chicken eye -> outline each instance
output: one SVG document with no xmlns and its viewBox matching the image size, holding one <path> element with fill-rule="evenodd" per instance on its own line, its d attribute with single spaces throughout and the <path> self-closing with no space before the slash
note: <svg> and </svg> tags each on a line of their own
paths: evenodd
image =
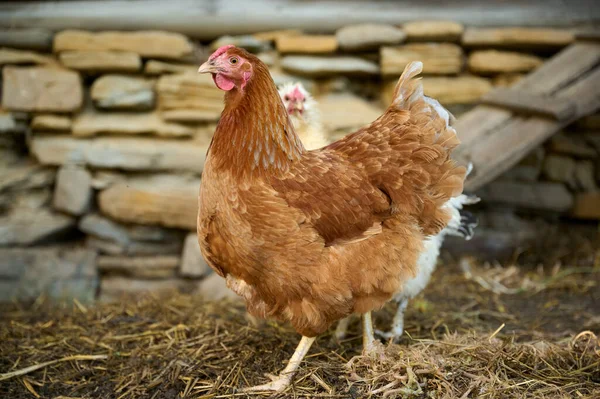
<svg viewBox="0 0 600 399">
<path fill-rule="evenodd" d="M 229 59 L 229 62 L 232 64 L 237 64 L 238 60 L 236 57 L 233 57 Z"/>
<path fill-rule="evenodd" d="M 287 95 L 285 95 L 284 98 L 285 101 L 289 101 L 289 96 Z"/>
<path fill-rule="evenodd" d="M 304 98 L 303 97 L 301 101 L 304 102 L 307 100 Z"/>
</svg>

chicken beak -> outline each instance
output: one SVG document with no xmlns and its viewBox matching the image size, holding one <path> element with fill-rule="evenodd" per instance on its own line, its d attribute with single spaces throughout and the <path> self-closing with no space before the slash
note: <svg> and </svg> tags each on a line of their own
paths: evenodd
<svg viewBox="0 0 600 399">
<path fill-rule="evenodd" d="M 215 66 L 214 61 L 207 61 L 200 66 L 198 70 L 198 73 L 214 73 L 218 72 L 217 69 L 216 64 Z"/>
<path fill-rule="evenodd" d="M 298 101 L 294 103 L 294 110 L 299 112 L 301 115 L 303 112 L 303 103 Z"/>
</svg>

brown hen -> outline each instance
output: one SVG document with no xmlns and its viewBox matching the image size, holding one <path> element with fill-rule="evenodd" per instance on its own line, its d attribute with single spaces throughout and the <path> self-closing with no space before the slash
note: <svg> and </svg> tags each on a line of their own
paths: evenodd
<svg viewBox="0 0 600 399">
<path fill-rule="evenodd" d="M 353 313 L 364 314 L 365 350 L 373 343 L 370 311 L 381 307 L 396 293 L 406 279 L 413 277 L 424 238 L 438 233 L 449 221 L 450 213 L 442 206 L 451 198 L 461 194 L 466 168 L 456 166 L 450 158 L 450 151 L 460 143 L 444 109 L 423 95 L 421 83 L 416 78 L 423 66 L 417 61 L 407 66 L 396 87 L 393 104 L 372 124 L 322 149 L 306 151 L 297 136 L 267 68 L 258 58 L 237 47 L 225 46 L 216 51 L 198 71 L 212 74 L 216 85 L 225 91 L 225 107 L 208 151 L 200 190 L 198 224 L 198 234 L 201 250 L 209 265 L 226 280 L 229 287 L 244 298 L 249 312 L 258 317 L 268 317 L 290 322 L 303 337 L 296 351 L 279 377 L 269 384 L 251 388 L 255 390 L 282 390 L 288 386 L 294 373 L 316 336 L 327 330 L 332 323 Z"/>
</svg>

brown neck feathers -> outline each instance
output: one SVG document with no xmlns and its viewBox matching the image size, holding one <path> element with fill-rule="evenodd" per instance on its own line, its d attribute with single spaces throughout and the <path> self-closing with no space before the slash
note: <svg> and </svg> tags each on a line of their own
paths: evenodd
<svg viewBox="0 0 600 399">
<path fill-rule="evenodd" d="M 260 61 L 253 66 L 253 76 L 241 92 L 237 87 L 226 93 L 225 106 L 213 138 L 209 152 L 217 168 L 228 169 L 240 178 L 248 178 L 283 173 L 288 170 L 290 163 L 298 159 L 304 150 L 302 143 L 294 131 L 286 110 L 280 98 L 275 85 L 266 67 Z"/>
</svg>

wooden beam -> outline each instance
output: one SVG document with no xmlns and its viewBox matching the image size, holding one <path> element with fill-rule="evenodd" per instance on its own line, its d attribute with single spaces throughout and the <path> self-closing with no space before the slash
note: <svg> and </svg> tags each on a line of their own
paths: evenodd
<svg viewBox="0 0 600 399">
<path fill-rule="evenodd" d="M 513 86 L 513 89 L 529 91 L 536 94 L 551 95 L 600 63 L 600 44 L 592 43 L 575 43 L 562 51 L 533 72 L 522 79 Z M 468 159 L 468 152 L 475 143 L 485 140 L 487 136 L 493 134 L 511 119 L 513 114 L 510 110 L 501 109 L 487 105 L 481 105 L 466 113 L 459 118 L 456 124 L 456 129 L 463 144 L 455 152 L 455 157 L 459 160 Z"/>
<path fill-rule="evenodd" d="M 448 3 L 440 0 L 425 1 L 415 0 L 381 0 L 374 2 L 359 0 L 333 0 L 311 1 L 283 0 L 179 0 L 175 1 L 153 0 L 81 0 L 77 1 L 35 1 L 3 2 L 0 6 L 0 27 L 13 28 L 44 28 L 57 31 L 68 28 L 92 30 L 166 30 L 179 32 L 201 39 L 210 39 L 227 34 L 233 35 L 280 29 L 300 29 L 310 32 L 331 32 L 343 26 L 364 22 L 398 24 L 416 20 L 453 20 L 469 26 L 563 26 L 568 27 L 578 24 L 591 24 L 600 20 L 600 7 L 590 6 L 590 0 L 531 0 L 527 2 L 520 0 L 491 0 L 483 3 L 475 0 L 460 0 Z"/>
<path fill-rule="evenodd" d="M 478 141 L 468 149 L 467 159 L 476 166 L 465 185 L 466 190 L 476 190 L 497 177 L 513 166 L 531 150 L 542 143 L 548 138 L 572 122 L 584 116 L 591 114 L 600 108 L 600 94 L 597 89 L 600 85 L 600 66 L 570 86 L 562 90 L 556 95 L 560 98 L 573 99 L 576 105 L 576 112 L 568 119 L 561 121 L 557 121 L 546 118 L 514 116 L 508 120 L 505 124 L 484 140 Z"/>
<path fill-rule="evenodd" d="M 580 30 L 575 33 L 575 36 L 577 40 L 588 41 L 593 41 L 600 42 L 600 29 L 596 28 L 597 29 L 586 29 Z"/>
<path fill-rule="evenodd" d="M 521 90 L 498 88 L 486 94 L 479 100 L 483 103 L 509 109 L 521 114 L 533 114 L 552 118 L 561 121 L 572 117 L 576 111 L 576 105 L 571 99 L 555 98 L 548 96 L 537 95 Z"/>
</svg>

